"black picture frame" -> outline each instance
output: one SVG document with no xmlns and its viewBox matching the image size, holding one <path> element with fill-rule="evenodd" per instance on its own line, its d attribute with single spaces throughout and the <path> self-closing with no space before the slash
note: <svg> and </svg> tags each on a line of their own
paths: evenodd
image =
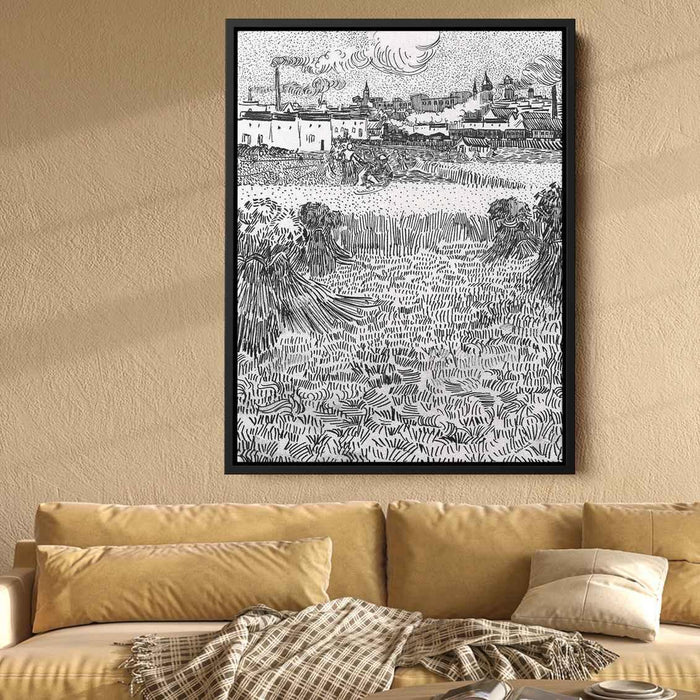
<svg viewBox="0 0 700 700">
<path fill-rule="evenodd" d="M 225 241 L 225 335 L 224 406 L 225 422 L 224 457 L 226 474 L 554 474 L 575 474 L 574 426 L 575 398 L 575 320 L 574 316 L 575 212 L 574 122 L 575 106 L 575 19 L 329 19 L 311 18 L 307 19 L 226 19 L 226 36 Z M 383 30 L 402 29 L 469 30 L 487 29 L 492 31 L 535 30 L 554 30 L 562 32 L 563 86 L 561 99 L 564 115 L 562 126 L 563 154 L 562 188 L 564 233 L 563 238 L 562 374 L 563 414 L 562 418 L 563 448 L 562 460 L 556 463 L 496 462 L 477 463 L 463 462 L 267 462 L 238 462 L 237 457 L 236 417 L 237 413 L 236 368 L 237 349 L 236 238 L 237 189 L 236 184 L 237 140 L 237 64 L 237 34 L 239 30 L 298 30 L 302 29 L 331 30 Z"/>
</svg>

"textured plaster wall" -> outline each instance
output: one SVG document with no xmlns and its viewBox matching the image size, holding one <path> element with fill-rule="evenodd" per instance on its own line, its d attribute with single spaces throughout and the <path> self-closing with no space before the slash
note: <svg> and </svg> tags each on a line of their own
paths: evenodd
<svg viewBox="0 0 700 700">
<path fill-rule="evenodd" d="M 13 540 L 31 535 L 35 505 L 49 499 L 131 502 L 272 501 L 415 498 L 476 502 L 699 499 L 700 491 L 699 263 L 700 7 L 696 0 L 485 1 L 348 3 L 169 1 L 65 2 L 11 0 L 0 7 L 0 565 L 8 563 Z M 577 474 L 573 476 L 223 476 L 224 18 L 239 16 L 372 16 L 379 12 L 387 16 L 574 17 L 578 20 L 577 161 Z"/>
</svg>

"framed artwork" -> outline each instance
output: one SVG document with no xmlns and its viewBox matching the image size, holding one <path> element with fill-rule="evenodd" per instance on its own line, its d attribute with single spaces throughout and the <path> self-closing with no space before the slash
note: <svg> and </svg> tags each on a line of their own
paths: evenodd
<svg viewBox="0 0 700 700">
<path fill-rule="evenodd" d="M 574 473 L 574 345 L 573 20 L 227 20 L 226 153 L 226 473 Z"/>
</svg>

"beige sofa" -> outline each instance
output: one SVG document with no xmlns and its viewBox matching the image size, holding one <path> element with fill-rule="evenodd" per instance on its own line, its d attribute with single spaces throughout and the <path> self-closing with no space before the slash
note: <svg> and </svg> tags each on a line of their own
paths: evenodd
<svg viewBox="0 0 700 700">
<path fill-rule="evenodd" d="M 120 668 L 129 648 L 113 644 L 144 633 L 202 632 L 217 629 L 224 621 L 117 622 L 60 629 L 36 635 L 31 634 L 35 557 L 35 543 L 78 546 L 285 539 L 330 535 L 333 541 L 333 567 L 329 589 L 330 597 L 354 596 L 380 604 L 419 610 L 426 615 L 440 617 L 466 616 L 508 619 L 527 589 L 530 557 L 535 549 L 580 547 L 582 514 L 579 505 L 465 506 L 400 501 L 389 506 L 386 517 L 378 503 L 356 502 L 340 504 L 276 505 L 121 506 L 86 504 L 43 504 L 38 510 L 34 541 L 17 542 L 13 570 L 0 578 L 0 700 L 38 700 L 66 698 L 121 700 L 128 699 L 128 672 Z M 599 678 L 635 678 L 700 692 L 700 628 L 663 624 L 655 642 L 647 643 L 613 637 L 591 636 L 621 655 L 620 659 L 600 673 Z M 398 669 L 393 686 L 397 687 L 435 682 L 442 679 L 419 667 Z M 653 508 L 681 508 L 687 506 L 655 504 Z"/>
</svg>

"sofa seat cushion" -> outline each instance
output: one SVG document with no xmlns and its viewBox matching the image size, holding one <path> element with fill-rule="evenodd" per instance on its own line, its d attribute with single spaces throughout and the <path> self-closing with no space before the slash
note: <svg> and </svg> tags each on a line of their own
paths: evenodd
<svg viewBox="0 0 700 700">
<path fill-rule="evenodd" d="M 119 641 L 127 642 L 138 635 L 150 633 L 167 633 L 186 634 L 207 632 L 221 628 L 226 622 L 150 622 L 95 624 L 55 630 L 34 636 L 14 647 L 0 651 L 0 700 L 64 700 L 129 700 L 129 672 L 118 667 L 129 655 L 129 647 L 114 645 Z"/>
<path fill-rule="evenodd" d="M 595 676 L 595 680 L 632 679 L 651 682 L 668 687 L 696 692 L 700 692 L 700 628 L 676 625 L 662 624 L 654 642 L 647 643 L 631 639 L 601 635 L 585 634 L 586 638 L 596 641 L 620 655 L 619 659 Z M 406 687 L 441 682 L 445 679 L 421 667 L 397 668 L 393 687 Z"/>
<path fill-rule="evenodd" d="M 126 641 L 145 633 L 182 634 L 209 632 L 220 628 L 225 622 L 216 622 L 150 622 L 98 624 L 57 630 L 37 635 L 14 647 L 0 651 L 0 700 L 60 700 L 64 698 L 87 700 L 129 700 L 129 672 L 118 667 L 128 657 L 129 647 L 113 645 L 115 641 Z M 700 628 L 671 625 L 661 625 L 656 641 L 651 643 L 600 635 L 584 635 L 619 653 L 621 658 L 598 675 L 597 680 L 625 678 L 644 680 L 700 693 Z M 398 669 L 392 687 L 404 687 L 439 682 L 446 680 L 420 667 Z"/>
</svg>

